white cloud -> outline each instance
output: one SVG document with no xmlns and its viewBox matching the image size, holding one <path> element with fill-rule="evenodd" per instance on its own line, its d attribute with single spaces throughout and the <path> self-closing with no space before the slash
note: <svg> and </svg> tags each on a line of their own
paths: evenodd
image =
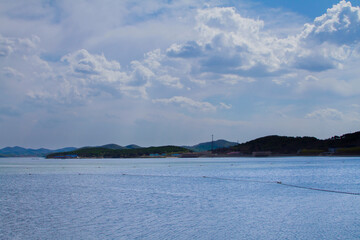
<svg viewBox="0 0 360 240">
<path fill-rule="evenodd" d="M 226 104 L 222 102 L 221 101 L 220 106 L 221 108 L 226 109 L 228 110 L 232 108 L 232 105 L 230 104 Z"/>
<path fill-rule="evenodd" d="M 148 92 L 150 88 L 156 89 L 158 84 L 175 89 L 194 89 L 189 84 L 196 83 L 203 88 L 208 81 L 224 84 L 236 85 L 243 82 L 253 83 L 262 78 L 269 77 L 277 84 L 283 85 L 286 79 L 296 80 L 297 68 L 321 72 L 328 69 L 340 68 L 352 55 L 354 47 L 343 44 L 335 48 L 332 42 L 310 41 L 315 35 L 330 29 L 346 29 L 356 35 L 357 28 L 351 26 L 356 26 L 358 8 L 352 7 L 350 3 L 341 2 L 311 24 L 307 24 L 303 32 L 297 36 L 289 36 L 285 38 L 279 38 L 269 30 L 264 30 L 264 22 L 258 19 L 247 18 L 240 15 L 235 8 L 227 7 L 209 7 L 197 11 L 194 26 L 198 34 L 184 43 L 173 43 L 163 54 L 159 48 L 145 54 L 143 59 L 132 61 L 123 70 L 117 60 L 107 60 L 104 54 L 100 55 L 90 53 L 84 49 L 71 52 L 60 58 L 65 67 L 52 64 L 52 78 L 62 79 L 67 89 L 73 87 L 76 91 L 76 96 L 95 96 L 102 92 L 115 96 L 121 94 L 136 97 L 149 98 Z M 327 90 L 346 95 L 351 93 L 352 84 L 345 80 L 322 78 L 313 73 L 314 77 L 321 80 L 313 81 L 306 79 L 299 82 L 299 92 L 303 92 L 313 89 Z M 35 47 L 33 43 L 38 41 L 35 37 L 33 41 L 23 39 L 1 41 L 10 49 L 14 49 L 14 41 L 24 46 Z M 10 54 L 10 50 L 3 50 L 4 54 Z M 38 89 L 32 92 L 46 92 Z M 339 21 L 333 21 L 341 16 Z M 46 96 L 45 93 L 38 96 Z"/>
<path fill-rule="evenodd" d="M 38 85 L 28 90 L 27 96 L 34 100 L 44 102 L 51 100 L 59 103 L 66 104 L 86 101 L 90 101 L 100 95 L 105 94 L 116 98 L 122 95 L 133 97 L 147 98 L 147 88 L 151 86 L 150 80 L 154 75 L 150 70 L 137 61 L 132 61 L 130 71 L 122 71 L 120 64 L 114 60 L 110 61 L 104 55 L 90 54 L 86 49 L 82 49 L 63 56 L 60 63 L 54 63 L 43 71 L 43 75 L 37 80 L 38 83 L 43 81 L 43 84 Z M 36 67 L 39 68 L 41 64 L 45 64 L 43 60 L 39 59 Z M 36 55 L 31 57 L 36 59 Z"/>
<path fill-rule="evenodd" d="M 334 93 L 338 95 L 345 96 L 349 96 L 356 95 L 360 93 L 360 90 L 356 87 L 358 84 L 346 81 L 340 78 L 336 78 L 330 74 L 329 75 L 325 75 L 318 77 L 311 75 L 306 76 L 304 80 L 300 80 L 298 83 L 298 87 L 297 91 L 301 93 L 308 92 L 320 91 Z"/>
<path fill-rule="evenodd" d="M 164 76 L 159 76 L 157 79 L 165 85 L 166 85 L 181 89 L 182 87 L 183 89 L 183 86 L 180 81 L 180 78 L 176 77 L 173 77 L 169 75 L 162 75 Z"/>
<path fill-rule="evenodd" d="M 235 77 L 230 77 L 233 79 L 218 77 L 222 75 L 235 76 L 245 79 L 250 79 L 268 77 L 277 77 L 276 83 L 283 83 L 282 77 L 303 70 L 315 73 L 333 69 L 342 69 L 350 61 L 358 55 L 360 31 L 360 14 L 359 7 L 352 7 L 350 2 L 342 1 L 328 10 L 326 14 L 318 18 L 312 23 L 306 24 L 302 32 L 297 35 L 290 35 L 284 38 L 279 38 L 269 30 L 264 30 L 264 21 L 243 17 L 232 7 L 218 7 L 199 10 L 196 19 L 196 29 L 198 33 L 197 37 L 181 44 L 177 43 L 170 46 L 166 51 L 167 57 L 175 59 L 185 59 L 190 66 L 193 79 L 202 79 L 198 77 L 205 73 L 213 73 L 212 78 L 225 83 L 236 83 Z"/>
<path fill-rule="evenodd" d="M 234 85 L 240 82 L 247 82 L 249 83 L 257 81 L 253 78 L 249 77 L 245 77 L 239 76 L 235 74 L 223 74 L 221 79 L 219 80 L 222 81 L 225 83 L 231 84 Z"/>
<path fill-rule="evenodd" d="M 347 1 L 343 0 L 331 8 L 328 9 L 326 13 L 321 16 L 316 18 L 313 24 L 306 24 L 302 36 L 307 41 L 330 42 L 338 45 L 359 43 L 360 27 L 360 7 L 353 7 L 350 2 L 345 2 Z"/>
<path fill-rule="evenodd" d="M 198 110 L 206 112 L 211 111 L 215 111 L 216 109 L 216 107 L 210 103 L 208 102 L 195 101 L 195 100 L 186 97 L 180 96 L 174 96 L 174 97 L 167 99 L 157 99 L 153 100 L 154 103 L 173 104 L 179 105 L 182 107 L 192 110 Z"/>
<path fill-rule="evenodd" d="M 327 108 L 323 109 L 317 110 L 306 115 L 306 118 L 310 118 L 326 120 L 343 120 L 344 118 L 344 114 L 341 112 L 335 109 L 331 108 Z"/>
<path fill-rule="evenodd" d="M 234 8 L 228 7 L 216 7 L 199 10 L 196 18 L 197 22 L 196 28 L 198 32 L 198 36 L 196 40 L 190 40 L 183 44 L 174 44 L 167 49 L 167 56 L 174 58 L 188 58 L 190 63 L 194 65 L 193 69 L 199 69 L 196 71 L 229 74 L 234 74 L 246 77 L 253 76 L 259 76 L 274 72 L 280 68 L 281 61 L 278 58 L 276 51 L 281 51 L 287 46 L 277 46 L 280 44 L 275 43 L 276 38 L 272 37 L 266 32 L 262 30 L 264 23 L 263 21 L 242 17 Z"/>
<path fill-rule="evenodd" d="M 108 61 L 104 55 L 94 55 L 90 54 L 86 49 L 82 49 L 75 52 L 68 54 L 61 58 L 61 61 L 68 63 L 74 74 L 75 73 L 90 75 L 98 75 L 103 76 L 102 81 L 106 81 L 111 82 L 117 81 L 119 77 L 111 73 L 119 73 L 120 69 L 120 64 L 115 61 Z"/>
<path fill-rule="evenodd" d="M 156 92 L 160 85 L 179 90 L 206 87 L 206 83 L 210 81 L 214 82 L 213 86 L 218 86 L 222 84 L 237 85 L 244 82 L 255 83 L 263 78 L 267 78 L 279 85 L 283 85 L 289 79 L 294 82 L 304 74 L 297 74 L 297 68 L 314 71 L 312 80 L 308 77 L 298 82 L 298 92 L 302 93 L 310 90 L 325 90 L 344 95 L 354 95 L 353 84 L 345 79 L 341 80 L 317 75 L 315 71 L 320 72 L 329 69 L 340 68 L 350 57 L 355 58 L 352 53 L 355 48 L 344 44 L 335 48 L 333 42 L 310 41 L 317 33 L 336 28 L 342 29 L 344 24 L 347 30 L 357 34 L 352 24 L 356 25 L 358 8 L 351 7 L 351 3 L 341 2 L 311 24 L 307 24 L 301 34 L 284 38 L 280 38 L 271 33 L 271 29 L 264 30 L 264 22 L 258 19 L 247 18 L 240 15 L 235 8 L 227 7 L 209 7 L 197 11 L 194 25 L 197 35 L 183 43 L 173 43 L 164 53 L 158 48 L 145 54 L 143 59 L 131 61 L 125 68 L 121 68 L 120 63 L 115 60 L 108 60 L 104 55 L 92 54 L 87 50 L 83 49 L 71 52 L 61 58 L 63 65 L 55 63 L 49 69 L 47 77 L 53 78 L 58 85 L 69 90 L 63 91 L 55 88 L 52 92 L 58 91 L 60 95 L 69 94 L 68 98 L 80 99 L 105 93 L 113 96 L 122 95 L 149 99 L 149 89 L 153 89 L 151 98 L 158 99 L 162 92 Z M 29 96 L 40 98 L 50 96 L 49 91 L 44 89 L 29 89 Z M 14 41 L 25 46 L 36 47 L 32 42 L 39 42 L 35 37 L 35 41 L 25 40 L 2 40 L 13 49 Z M 341 19 L 335 25 L 333 18 L 342 15 Z M 173 92 L 175 96 L 182 92 Z M 194 82 L 198 86 L 191 86 Z M 350 23 L 343 19 L 349 19 Z"/>
<path fill-rule="evenodd" d="M 0 102 L 7 102 L 20 112 L 26 111 L 25 106 L 32 110 L 54 111 L 53 107 L 70 109 L 75 112 L 80 108 L 84 109 L 84 119 L 90 115 L 86 111 L 95 112 L 94 103 L 98 112 L 114 111 L 119 122 L 128 124 L 154 111 L 154 122 L 159 120 L 158 112 L 164 115 L 176 113 L 190 116 L 200 123 L 205 116 L 217 117 L 207 119 L 207 126 L 221 126 L 220 122 L 237 125 L 241 120 L 256 121 L 252 128 L 260 133 L 264 114 L 274 114 L 273 120 L 266 125 L 271 130 L 283 127 L 282 113 L 289 103 L 293 108 L 285 112 L 288 119 L 295 119 L 299 122 L 304 121 L 309 129 L 320 119 L 337 119 L 330 124 L 348 125 L 354 119 L 359 119 L 358 114 L 350 114 L 348 109 L 340 106 L 344 103 L 350 104 L 359 102 L 360 86 L 359 76 L 360 52 L 359 8 L 343 1 L 328 10 L 325 14 L 299 29 L 300 22 L 294 23 L 290 12 L 281 17 L 290 20 L 279 30 L 276 21 L 269 24 L 269 20 L 259 19 L 256 9 L 252 12 L 225 6 L 232 5 L 217 1 L 210 1 L 206 7 L 203 1 L 153 1 L 145 2 L 124 0 L 105 4 L 99 1 L 55 2 L 51 4 L 36 2 L 26 5 L 24 1 L 1 3 L 0 18 L 0 73 L 2 77 Z M 343 111 L 329 108 L 313 111 L 313 103 L 318 100 Z M 293 129 L 293 123 L 287 120 L 287 129 Z M 276 127 L 269 126 L 277 120 Z M 123 112 L 127 108 L 132 110 Z"/>
<path fill-rule="evenodd" d="M 26 54 L 35 49 L 37 49 L 37 46 L 40 40 L 40 38 L 39 37 L 34 35 L 29 38 L 19 38 L 3 37 L 0 33 L 0 57 L 5 57 L 10 55 L 13 53 Z"/>
<path fill-rule="evenodd" d="M 342 1 L 328 9 L 326 13 L 321 16 L 316 18 L 312 24 L 305 24 L 304 29 L 298 36 L 298 54 L 294 59 L 294 67 L 316 72 L 320 72 L 326 70 L 336 68 L 341 68 L 343 62 L 350 58 L 352 54 L 356 51 L 360 36 L 360 7 L 353 7 L 350 2 Z"/>
</svg>

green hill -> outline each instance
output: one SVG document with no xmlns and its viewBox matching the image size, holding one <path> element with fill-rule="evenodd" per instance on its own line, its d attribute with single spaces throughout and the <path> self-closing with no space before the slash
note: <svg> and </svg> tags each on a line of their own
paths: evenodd
<svg viewBox="0 0 360 240">
<path fill-rule="evenodd" d="M 131 144 L 124 147 L 127 149 L 134 149 L 143 148 L 139 146 L 134 144 Z"/>
<path fill-rule="evenodd" d="M 114 149 L 112 150 L 121 149 L 126 149 L 126 147 L 123 147 L 119 145 L 115 144 L 107 144 L 105 145 L 99 147 L 99 148 Z"/>
<path fill-rule="evenodd" d="M 356 133 L 351 133 L 340 136 L 335 136 L 329 139 L 321 140 L 314 137 L 291 137 L 274 135 L 263 137 L 244 143 L 229 148 L 225 148 L 216 150 L 217 153 L 238 152 L 249 155 L 255 152 L 264 152 L 268 151 L 274 154 L 282 154 L 317 155 L 328 152 L 334 155 L 360 155 L 360 132 L 354 132 Z"/>
<path fill-rule="evenodd" d="M 163 156 L 169 156 L 173 154 L 190 152 L 190 150 L 185 148 L 174 146 L 163 146 L 159 147 L 138 148 L 132 149 L 112 149 L 100 147 L 92 147 L 82 148 L 74 151 L 58 153 L 50 154 L 45 157 L 47 158 L 70 158 L 74 157 L 85 158 L 133 158 L 140 157 Z"/>
<path fill-rule="evenodd" d="M 3 157 L 43 157 L 51 153 L 59 152 L 63 152 L 75 150 L 76 148 L 71 147 L 54 150 L 44 149 L 46 148 L 34 149 L 24 148 L 16 146 L 14 147 L 6 147 L 2 149 L 0 149 L 0 155 Z"/>
<path fill-rule="evenodd" d="M 217 140 L 212 143 L 213 142 L 206 142 L 195 145 L 194 146 L 186 147 L 187 148 L 195 152 L 198 152 L 209 151 L 213 149 L 228 148 L 237 145 L 237 143 L 224 140 L 220 139 L 221 140 Z"/>
</svg>

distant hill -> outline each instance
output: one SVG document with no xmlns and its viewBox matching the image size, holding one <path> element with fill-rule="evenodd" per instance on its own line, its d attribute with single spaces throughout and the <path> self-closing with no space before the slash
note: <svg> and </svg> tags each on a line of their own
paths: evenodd
<svg viewBox="0 0 360 240">
<path fill-rule="evenodd" d="M 316 155 L 324 153 L 330 153 L 334 155 L 360 155 L 360 132 L 354 132 L 356 133 L 351 133 L 340 136 L 335 136 L 331 138 L 323 140 L 320 140 L 314 137 L 290 137 L 273 135 L 260 138 L 228 148 L 219 149 L 215 151 L 218 153 L 235 152 L 240 152 L 244 154 L 251 154 L 254 152 L 264 152 L 268 151 L 274 154 L 282 154 L 305 155 Z"/>
<path fill-rule="evenodd" d="M 134 144 L 129 145 L 125 146 L 126 149 L 134 149 L 143 148 L 139 146 Z"/>
<path fill-rule="evenodd" d="M 139 146 L 134 144 L 128 145 L 124 147 L 116 144 L 105 144 L 107 145 L 98 146 L 94 146 L 98 148 L 103 148 L 115 150 L 126 149 L 133 149 L 142 148 Z M 84 147 L 87 148 L 95 148 L 93 147 Z"/>
<path fill-rule="evenodd" d="M 185 147 L 195 152 L 200 152 L 213 150 L 212 149 L 212 146 L 214 150 L 216 149 L 223 148 L 228 148 L 237 145 L 238 143 L 228 141 L 220 139 L 213 142 L 213 147 L 212 144 L 212 142 L 206 142 L 202 143 L 192 146 L 187 146 Z"/>
<path fill-rule="evenodd" d="M 53 150 L 43 148 L 37 149 L 24 148 L 22 147 L 17 146 L 13 147 L 6 147 L 2 149 L 0 149 L 0 157 L 44 157 L 52 153 L 64 152 L 68 152 L 73 151 L 79 149 L 74 147 L 70 147 Z M 114 150 L 131 149 L 135 149 L 142 148 L 139 146 L 134 144 L 128 145 L 124 147 L 116 144 L 105 144 L 107 145 L 100 146 L 95 148 L 102 148 Z M 85 148 L 93 148 L 95 147 L 82 147 Z"/>
<path fill-rule="evenodd" d="M 106 145 L 100 146 L 100 148 L 104 148 L 116 150 L 117 149 L 126 149 L 126 148 L 116 144 L 108 144 Z"/>
<path fill-rule="evenodd" d="M 73 147 L 63 148 L 55 150 L 51 150 L 43 148 L 37 149 L 21 148 L 23 147 L 14 146 L 16 147 L 6 147 L 2 149 L 0 149 L 0 155 L 3 157 L 43 157 L 47 155 L 48 154 L 58 152 L 72 151 L 77 149 Z"/>
<path fill-rule="evenodd" d="M 186 153 L 191 152 L 190 150 L 185 148 L 174 146 L 163 146 L 159 147 L 138 148 L 130 149 L 112 149 L 100 147 L 92 147 L 83 148 L 68 152 L 54 153 L 47 155 L 47 158 L 70 158 L 74 157 L 85 158 L 133 158 L 140 157 L 163 156 L 170 156 L 173 154 Z"/>
<path fill-rule="evenodd" d="M 7 147 L 0 150 L 0 157 L 40 157 L 49 156 L 51 157 L 60 155 L 61 154 L 54 155 L 51 153 L 72 154 L 82 157 L 132 157 L 147 156 L 151 154 L 167 154 L 193 152 L 202 152 L 209 151 L 213 148 L 215 153 L 220 154 L 234 153 L 236 154 L 251 155 L 255 152 L 270 152 L 274 155 L 317 155 L 321 154 L 342 155 L 360 155 L 360 131 L 358 132 L 345 134 L 341 136 L 335 136 L 329 139 L 321 140 L 314 137 L 293 137 L 273 135 L 263 137 L 240 144 L 223 140 L 218 140 L 213 142 L 206 142 L 191 146 L 184 146 L 180 147 L 170 146 L 144 148 L 134 144 L 128 145 L 124 147 L 116 144 L 110 144 L 94 147 L 85 147 L 78 149 L 73 147 L 51 150 L 43 148 L 37 149 L 28 149 L 20 147 Z"/>
</svg>

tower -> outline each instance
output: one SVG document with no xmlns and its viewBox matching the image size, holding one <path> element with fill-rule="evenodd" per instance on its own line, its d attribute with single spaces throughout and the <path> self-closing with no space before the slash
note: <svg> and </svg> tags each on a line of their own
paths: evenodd
<svg viewBox="0 0 360 240">
<path fill-rule="evenodd" d="M 212 154 L 214 149 L 213 148 L 213 133 L 212 135 L 211 148 L 211 150 Z"/>
</svg>

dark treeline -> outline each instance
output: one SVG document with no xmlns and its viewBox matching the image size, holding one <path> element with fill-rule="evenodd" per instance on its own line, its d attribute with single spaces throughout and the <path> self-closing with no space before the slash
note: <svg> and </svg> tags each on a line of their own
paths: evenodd
<svg viewBox="0 0 360 240">
<path fill-rule="evenodd" d="M 100 147 L 89 147 L 78 149 L 74 151 L 58 153 L 55 153 L 47 155 L 47 158 L 60 158 L 70 156 L 76 156 L 82 158 L 129 158 L 144 157 L 149 156 L 153 154 L 163 155 L 169 155 L 179 153 L 183 153 L 190 152 L 190 150 L 181 147 L 173 146 L 163 146 L 159 147 L 138 148 L 132 149 L 112 149 Z"/>
<path fill-rule="evenodd" d="M 217 149 L 213 152 L 217 153 L 238 152 L 245 154 L 251 154 L 254 152 L 269 151 L 275 154 L 312 155 L 316 155 L 329 151 L 336 155 L 360 155 L 360 132 L 354 132 L 356 133 L 351 133 L 340 136 L 335 136 L 329 139 L 321 140 L 314 137 L 290 137 L 273 135 L 260 138 L 244 143 L 228 148 Z"/>
</svg>

